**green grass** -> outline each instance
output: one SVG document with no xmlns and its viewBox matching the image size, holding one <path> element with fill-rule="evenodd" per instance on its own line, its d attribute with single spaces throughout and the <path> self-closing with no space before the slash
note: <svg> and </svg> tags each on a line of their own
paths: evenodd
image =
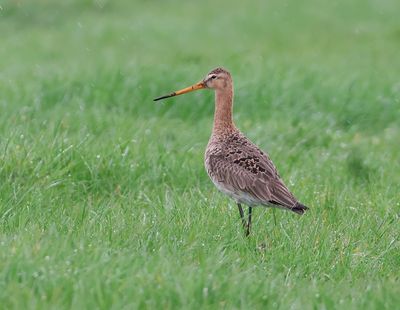
<svg viewBox="0 0 400 310">
<path fill-rule="evenodd" d="M 165 309 L 235 308 L 292 309 L 394 309 L 400 305 L 400 203 L 399 199 L 400 167 L 400 35 L 399 4 L 398 0 L 340 1 L 225 1 L 51 1 L 3 0 L 0 8 L 0 309 L 130 309 L 134 308 Z M 221 65 L 231 70 L 235 83 L 235 119 L 239 128 L 271 155 L 283 178 L 295 194 L 311 210 L 303 217 L 278 210 L 256 208 L 252 237 L 244 237 L 236 206 L 213 187 L 203 167 L 203 156 L 212 125 L 213 92 L 202 91 L 159 103 L 152 102 L 152 98 L 199 81 L 210 69 Z"/>
</svg>

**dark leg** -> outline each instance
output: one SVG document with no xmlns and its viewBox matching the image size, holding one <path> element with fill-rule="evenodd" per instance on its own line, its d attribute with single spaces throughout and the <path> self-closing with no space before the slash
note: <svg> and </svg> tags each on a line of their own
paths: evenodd
<svg viewBox="0 0 400 310">
<path fill-rule="evenodd" d="M 244 213 L 240 203 L 237 203 L 240 215 L 242 222 L 244 228 L 246 229 L 247 225 L 244 217 Z"/>
<path fill-rule="evenodd" d="M 251 223 L 252 211 L 252 207 L 249 207 L 248 212 L 248 221 L 247 225 L 246 236 L 249 236 L 251 228 Z"/>
<path fill-rule="evenodd" d="M 274 224 L 276 227 L 276 219 L 275 212 L 275 208 L 273 208 L 272 210 L 273 212 Z"/>
</svg>

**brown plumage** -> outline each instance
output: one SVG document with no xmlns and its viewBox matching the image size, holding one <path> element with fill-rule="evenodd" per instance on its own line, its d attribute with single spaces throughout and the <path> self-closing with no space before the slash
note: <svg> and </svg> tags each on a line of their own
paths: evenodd
<svg viewBox="0 0 400 310">
<path fill-rule="evenodd" d="M 222 68 L 216 68 L 209 73 L 204 80 L 192 86 L 165 96 L 160 97 L 154 100 L 159 100 L 203 88 L 213 88 L 215 92 L 215 109 L 213 129 L 205 154 L 205 165 L 208 175 L 219 190 L 231 197 L 237 202 L 241 218 L 246 231 L 246 235 L 250 234 L 252 207 L 260 205 L 285 209 L 292 211 L 298 214 L 303 214 L 308 208 L 299 202 L 288 189 L 281 179 L 274 165 L 268 155 L 262 151 L 239 131 L 234 124 L 232 115 L 233 101 L 233 83 L 230 73 Z M 241 203 L 249 206 L 248 222 L 245 221 Z"/>
<path fill-rule="evenodd" d="M 218 189 L 231 196 L 238 202 L 246 204 L 250 206 L 263 205 L 281 207 L 295 212 L 300 214 L 304 213 L 305 207 L 300 205 L 284 184 L 270 158 L 240 132 L 236 130 L 223 136 L 217 135 L 212 135 L 206 150 L 205 157 L 205 163 L 206 169 L 210 177 Z"/>
</svg>

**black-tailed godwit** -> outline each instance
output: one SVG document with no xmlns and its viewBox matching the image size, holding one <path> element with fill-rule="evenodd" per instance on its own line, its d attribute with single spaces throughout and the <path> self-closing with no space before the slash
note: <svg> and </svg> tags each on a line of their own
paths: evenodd
<svg viewBox="0 0 400 310">
<path fill-rule="evenodd" d="M 270 207 L 276 207 L 292 211 L 298 214 L 303 214 L 308 208 L 297 200 L 284 184 L 269 156 L 254 144 L 237 129 L 233 121 L 233 83 L 230 73 L 222 68 L 215 68 L 201 81 L 191 86 L 164 96 L 158 97 L 155 101 L 187 93 L 196 90 L 207 88 L 215 90 L 215 110 L 212 134 L 205 152 L 205 167 L 210 178 L 218 189 L 235 200 L 238 206 L 242 222 L 247 236 L 250 234 L 251 225 L 252 207 L 259 205 Z M 248 219 L 246 223 L 241 203 L 248 206 Z"/>
</svg>

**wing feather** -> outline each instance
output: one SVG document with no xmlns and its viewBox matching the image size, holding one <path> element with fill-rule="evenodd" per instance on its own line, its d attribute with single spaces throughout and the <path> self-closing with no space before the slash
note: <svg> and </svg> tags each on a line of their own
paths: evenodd
<svg viewBox="0 0 400 310">
<path fill-rule="evenodd" d="M 236 192 L 242 192 L 250 195 L 261 204 L 276 204 L 288 209 L 292 209 L 296 205 L 297 201 L 293 195 L 284 184 L 270 158 L 249 140 L 242 135 L 236 141 L 237 145 L 231 141 L 222 147 L 214 148 L 212 154 L 206 154 L 206 165 L 209 176 Z"/>
</svg>

